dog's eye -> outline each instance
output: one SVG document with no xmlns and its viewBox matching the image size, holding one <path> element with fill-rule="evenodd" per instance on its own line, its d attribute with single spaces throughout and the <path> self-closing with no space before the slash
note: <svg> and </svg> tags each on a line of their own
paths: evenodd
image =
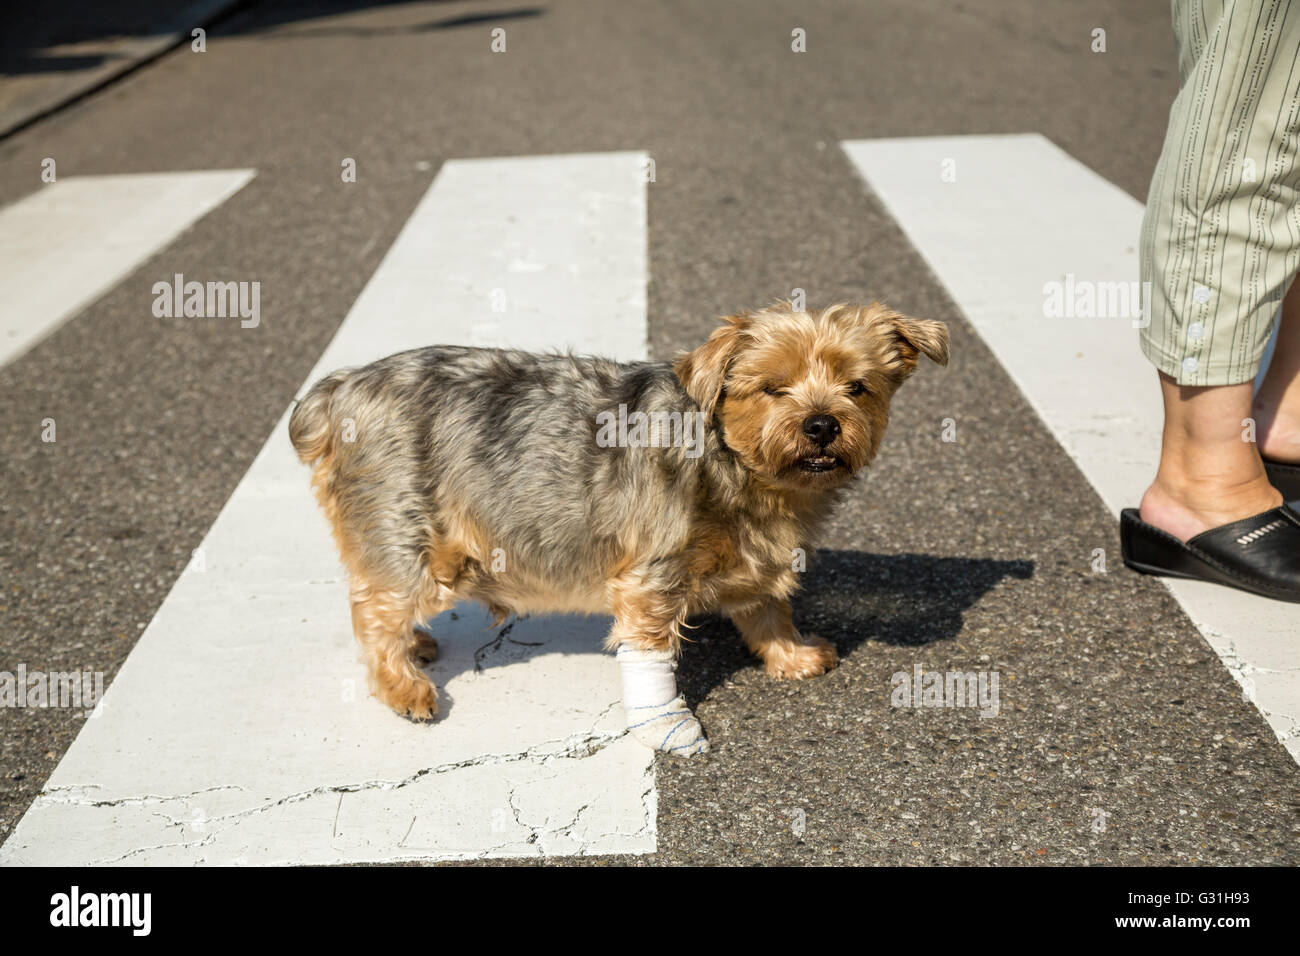
<svg viewBox="0 0 1300 956">
<path fill-rule="evenodd" d="M 783 390 L 774 385 L 765 385 L 762 390 L 767 395 L 776 397 L 784 394 Z"/>
<path fill-rule="evenodd" d="M 864 383 L 860 381 L 854 381 L 848 387 L 848 391 L 851 396 L 859 396 L 867 393 L 867 389 Z"/>
</svg>

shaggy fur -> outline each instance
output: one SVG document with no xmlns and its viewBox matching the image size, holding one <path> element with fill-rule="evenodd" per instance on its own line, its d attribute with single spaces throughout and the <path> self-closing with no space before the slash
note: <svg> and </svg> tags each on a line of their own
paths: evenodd
<svg viewBox="0 0 1300 956">
<path fill-rule="evenodd" d="M 616 619 L 606 646 L 677 650 L 687 616 L 709 610 L 727 614 L 773 677 L 804 678 L 823 673 L 838 661 L 830 643 L 795 630 L 788 598 L 797 586 L 796 549 L 806 549 L 845 485 L 869 465 L 881 445 L 893 392 L 916 369 L 919 353 L 946 365 L 949 339 L 943 323 L 907 318 L 881 305 L 838 305 L 813 313 L 784 305 L 727 318 L 702 347 L 670 363 L 618 363 L 598 358 L 437 346 L 399 353 L 362 368 L 335 372 L 317 383 L 295 409 L 288 427 L 300 460 L 314 467 L 313 484 L 350 575 L 353 624 L 377 695 L 397 712 L 425 718 L 436 712 L 436 691 L 418 664 L 435 646 L 414 627 L 464 599 L 480 600 L 497 615 L 549 612 L 610 613 Z M 603 447 L 597 423 L 622 405 L 632 412 L 703 414 L 702 447 Z"/>
</svg>

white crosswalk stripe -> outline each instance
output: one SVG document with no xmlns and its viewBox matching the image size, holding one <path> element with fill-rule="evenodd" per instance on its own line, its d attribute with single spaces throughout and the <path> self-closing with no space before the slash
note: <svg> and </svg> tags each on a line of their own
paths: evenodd
<svg viewBox="0 0 1300 956">
<path fill-rule="evenodd" d="M 444 711 L 434 726 L 404 722 L 367 694 L 349 623 L 345 584 L 330 537 L 280 422 L 201 545 L 205 570 L 184 573 L 127 660 L 106 696 L 0 854 L 4 863 L 306 863 L 447 859 L 499 855 L 648 852 L 656 845 L 652 753 L 624 733 L 616 663 L 600 649 L 607 621 L 564 617 L 525 620 L 482 656 L 485 669 L 476 674 L 475 651 L 493 639 L 480 612 L 464 608 L 433 623 L 443 654 L 433 670 Z M 447 162 L 357 301 L 312 376 L 428 342 L 578 349 L 632 359 L 645 357 L 646 216 L 642 153 L 609 154 Z"/>
<path fill-rule="evenodd" d="M 0 365 L 12 360 L 106 291 L 195 222 L 242 188 L 254 175 L 253 169 L 73 177 L 50 184 L 0 211 L 0 291 Z"/>
<path fill-rule="evenodd" d="M 1138 348 L 1137 333 L 1129 314 L 1051 317 L 1053 282 L 1071 302 L 1085 298 L 1067 291 L 1092 282 L 1095 304 L 1114 297 L 1113 283 L 1138 281 L 1137 243 L 1143 206 L 1039 135 L 1011 135 L 850 141 L 842 144 L 849 157 L 1058 439 L 1114 514 L 1136 502 L 1154 472 L 1160 446 L 1161 404 L 1155 373 Z M 1300 672 L 1294 668 L 1295 606 L 1202 582 L 1168 580 L 1169 588 L 1294 756 L 1300 759 Z M 1111 573 L 1124 573 L 1118 553 L 1105 556 Z"/>
</svg>

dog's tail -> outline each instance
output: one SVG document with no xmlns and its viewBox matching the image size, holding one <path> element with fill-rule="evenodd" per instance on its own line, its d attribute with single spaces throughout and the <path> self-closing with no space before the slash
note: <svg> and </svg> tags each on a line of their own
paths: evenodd
<svg viewBox="0 0 1300 956">
<path fill-rule="evenodd" d="M 336 435 L 333 413 L 334 396 L 339 386 L 352 375 L 353 369 L 344 369 L 335 372 L 318 381 L 296 406 L 289 420 L 289 433 L 291 442 L 302 462 L 310 465 L 330 455 Z"/>
</svg>

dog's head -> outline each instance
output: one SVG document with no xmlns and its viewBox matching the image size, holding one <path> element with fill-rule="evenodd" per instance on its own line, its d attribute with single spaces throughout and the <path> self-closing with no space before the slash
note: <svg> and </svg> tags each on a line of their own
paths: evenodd
<svg viewBox="0 0 1300 956">
<path fill-rule="evenodd" d="M 906 317 L 878 303 L 867 306 L 838 304 L 816 312 L 796 311 L 787 302 L 768 309 L 727 317 L 703 346 L 678 358 L 674 369 L 683 386 L 705 415 L 719 423 L 724 441 L 747 468 L 773 486 L 795 490 L 821 490 L 839 486 L 873 460 L 887 425 L 890 401 L 898 386 L 915 371 L 920 353 L 945 366 L 948 360 L 949 337 L 944 323 Z"/>
</svg>

